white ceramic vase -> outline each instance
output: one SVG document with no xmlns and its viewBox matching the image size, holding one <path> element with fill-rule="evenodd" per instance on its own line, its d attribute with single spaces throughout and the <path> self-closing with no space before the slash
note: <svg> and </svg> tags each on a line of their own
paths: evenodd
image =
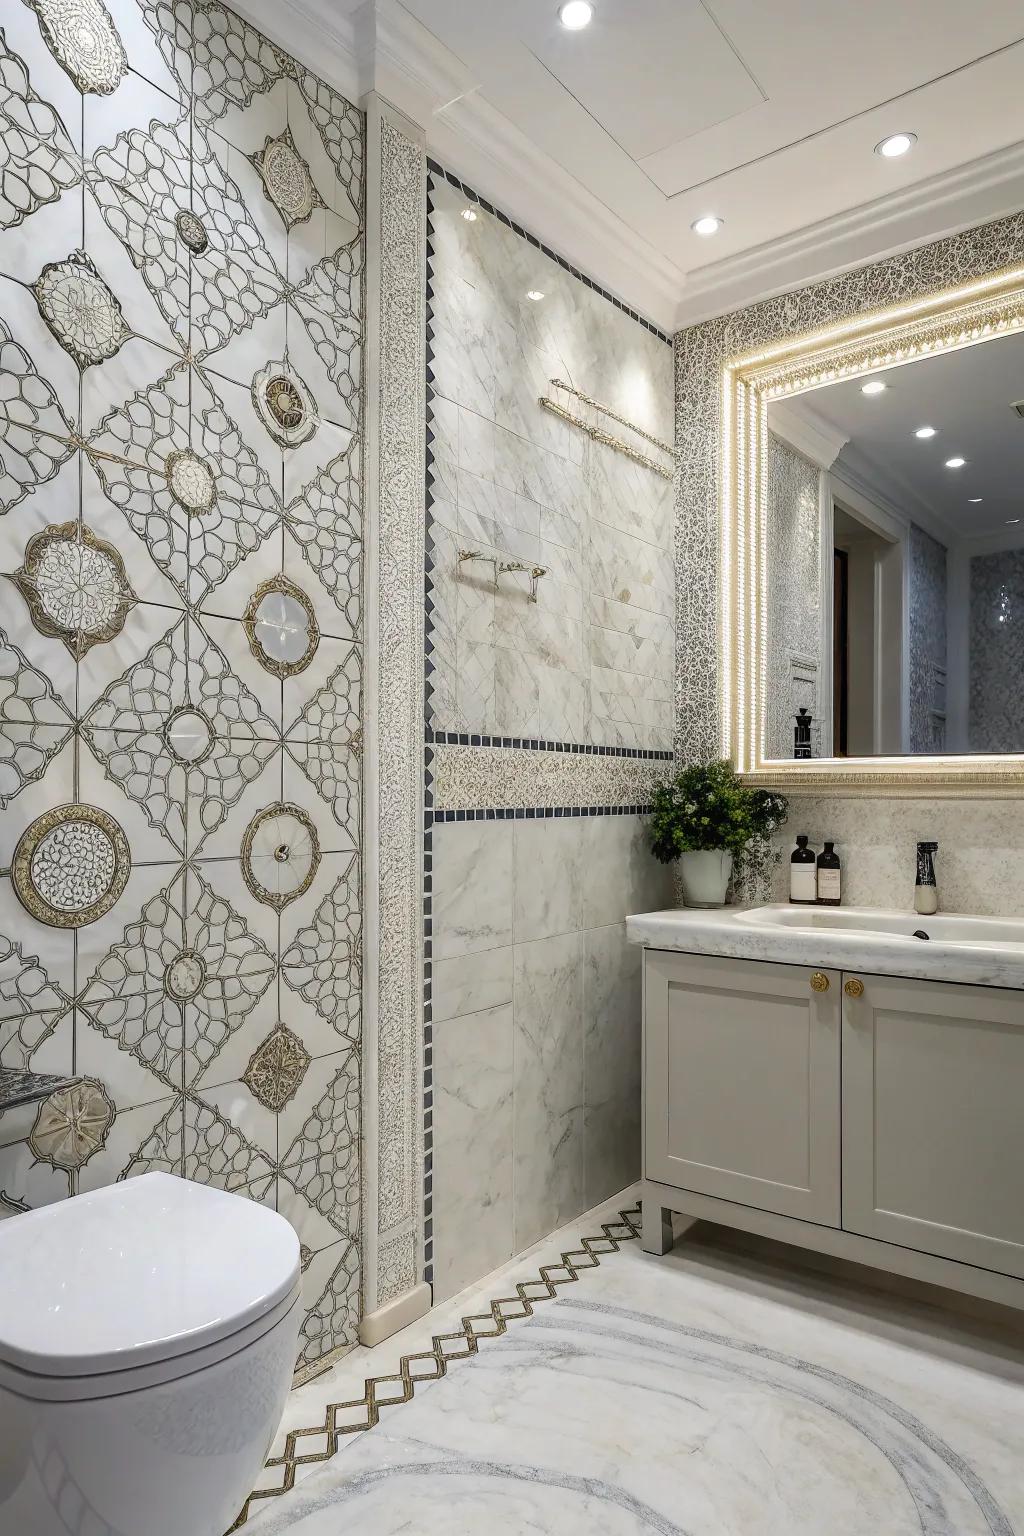
<svg viewBox="0 0 1024 1536">
<path fill-rule="evenodd" d="M 679 863 L 684 905 L 695 908 L 717 908 L 725 905 L 726 895 L 733 866 L 733 853 L 723 850 L 683 852 L 679 858 Z"/>
</svg>

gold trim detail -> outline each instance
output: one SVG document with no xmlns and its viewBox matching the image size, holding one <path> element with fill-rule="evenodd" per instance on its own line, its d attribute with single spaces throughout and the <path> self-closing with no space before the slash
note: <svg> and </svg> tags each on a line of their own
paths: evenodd
<svg viewBox="0 0 1024 1536">
<path fill-rule="evenodd" d="M 320 845 L 315 826 L 305 811 L 298 806 L 287 802 L 277 802 L 256 813 L 246 829 L 241 850 L 241 866 L 243 878 L 251 894 L 259 901 L 274 908 L 279 913 L 306 892 L 312 883 L 321 859 Z M 256 841 L 269 823 L 271 842 L 284 835 L 289 823 L 307 840 L 309 866 L 305 874 L 290 888 L 275 888 L 259 877 L 254 867 L 254 858 L 279 870 L 292 867 L 295 851 L 289 843 L 281 842 L 260 852 L 256 848 Z"/>
<path fill-rule="evenodd" d="M 864 993 L 865 988 L 863 982 L 857 978 L 848 978 L 844 985 L 844 990 L 845 994 L 848 998 L 855 999 L 860 998 Z"/>
<path fill-rule="evenodd" d="M 560 379 L 554 378 L 548 381 L 552 387 L 563 390 L 597 411 L 627 428 L 640 438 L 659 448 L 671 457 L 675 456 L 672 444 L 667 444 L 585 392 Z"/>
<path fill-rule="evenodd" d="M 23 906 L 37 920 L 51 927 L 76 929 L 94 922 L 112 908 L 124 890 L 131 868 L 131 860 L 128 842 L 119 824 L 102 809 L 87 804 L 69 803 L 52 809 L 39 817 L 24 830 L 17 844 L 11 868 L 12 885 Z M 105 890 L 89 902 L 77 908 L 55 906 L 37 889 L 33 867 L 36 856 L 45 840 L 63 827 L 72 827 L 76 824 L 97 828 L 108 839 L 111 862 L 110 874 Z M 63 875 L 72 882 L 75 874 L 73 867 L 67 867 L 69 848 L 54 850 Z"/>
<path fill-rule="evenodd" d="M 769 402 L 885 368 L 890 370 L 939 353 L 956 351 L 1024 330 L 1024 267 L 1018 266 L 911 303 L 855 316 L 842 323 L 731 359 L 722 371 L 720 497 L 722 551 L 721 630 L 723 642 L 722 695 L 722 748 L 749 785 L 798 793 L 964 794 L 1016 797 L 1024 792 L 1024 754 L 785 760 L 765 758 L 767 607 L 763 590 L 766 555 L 767 414 Z"/>
<path fill-rule="evenodd" d="M 431 1350 L 401 1356 L 397 1373 L 366 1379 L 363 1398 L 326 1405 L 322 1424 L 288 1432 L 282 1454 L 268 1458 L 266 1469 L 281 1469 L 280 1486 L 257 1488 L 246 1501 L 230 1531 L 245 1525 L 258 1501 L 279 1497 L 294 1488 L 297 1468 L 330 1460 L 339 1450 L 342 1437 L 371 1429 L 379 1423 L 380 1409 L 412 1401 L 418 1383 L 433 1382 L 445 1376 L 450 1363 L 477 1355 L 480 1341 L 504 1337 L 510 1323 L 531 1317 L 537 1303 L 557 1298 L 559 1288 L 579 1280 L 586 1271 L 600 1267 L 601 1258 L 618 1252 L 622 1244 L 641 1237 L 641 1210 L 637 1205 L 619 1213 L 618 1221 L 602 1223 L 601 1236 L 581 1239 L 581 1248 L 561 1253 L 559 1263 L 539 1266 L 538 1278 L 515 1284 L 515 1295 L 491 1300 L 489 1311 L 464 1317 L 460 1331 L 432 1336 Z M 323 1442 L 320 1449 L 299 1453 L 299 1443 L 312 1439 Z"/>
<path fill-rule="evenodd" d="M 810 978 L 810 985 L 812 990 L 816 993 L 822 994 L 827 992 L 830 988 L 830 979 L 824 972 L 814 972 Z"/>
<path fill-rule="evenodd" d="M 642 466 L 669 480 L 673 479 L 673 471 L 633 448 L 627 443 L 571 412 L 556 402 L 542 395 L 538 400 L 540 406 L 568 423 L 577 427 L 585 432 L 595 441 L 610 447 Z"/>
<path fill-rule="evenodd" d="M 281 679 L 297 675 L 308 666 L 316 652 L 321 638 L 312 602 L 302 589 L 281 573 L 260 583 L 252 594 L 243 616 L 243 625 L 253 656 L 264 669 Z M 292 598 L 302 609 L 307 621 L 307 640 L 303 654 L 294 662 L 283 661 L 273 657 L 264 647 L 257 633 L 257 616 L 262 600 L 273 592 Z"/>
</svg>

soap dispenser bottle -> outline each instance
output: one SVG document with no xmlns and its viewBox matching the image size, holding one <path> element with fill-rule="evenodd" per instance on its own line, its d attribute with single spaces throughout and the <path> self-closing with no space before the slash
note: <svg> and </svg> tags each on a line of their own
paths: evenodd
<svg viewBox="0 0 1024 1536">
<path fill-rule="evenodd" d="M 938 842 L 918 842 L 917 847 L 917 868 L 915 892 L 915 910 L 921 915 L 932 915 L 938 911 L 938 898 L 937 883 L 934 862 L 934 855 L 938 849 Z"/>
<path fill-rule="evenodd" d="M 814 851 L 808 847 L 808 835 L 797 835 L 796 847 L 791 856 L 790 893 L 790 903 L 795 904 L 815 904 L 817 897 L 816 870 L 816 857 Z"/>
<path fill-rule="evenodd" d="M 822 852 L 817 859 L 817 902 L 822 905 L 837 906 L 841 905 L 841 860 L 835 852 L 833 841 L 826 841 Z"/>
</svg>

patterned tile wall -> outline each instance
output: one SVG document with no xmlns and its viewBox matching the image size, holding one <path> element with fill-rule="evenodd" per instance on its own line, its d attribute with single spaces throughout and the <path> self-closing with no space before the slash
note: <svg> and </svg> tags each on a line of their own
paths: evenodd
<svg viewBox="0 0 1024 1536">
<path fill-rule="evenodd" d="M 1024 675 L 1024 550 L 1018 549 L 972 557 L 970 564 L 970 610 L 969 745 L 973 752 L 1019 752 L 1024 741 L 1024 691 L 1021 680 Z"/>
<path fill-rule="evenodd" d="M 0 1203 L 9 1213 L 156 1168 L 237 1191 L 281 1209 L 297 1227 L 303 1247 L 305 1314 L 299 1368 L 352 1341 L 360 1304 L 361 360 L 363 241 L 363 121 L 354 107 L 220 4 L 183 0 L 7 0 L 0 39 L 0 567 L 0 1064 L 78 1075 L 82 1082 L 39 1105 L 0 1114 Z"/>
</svg>

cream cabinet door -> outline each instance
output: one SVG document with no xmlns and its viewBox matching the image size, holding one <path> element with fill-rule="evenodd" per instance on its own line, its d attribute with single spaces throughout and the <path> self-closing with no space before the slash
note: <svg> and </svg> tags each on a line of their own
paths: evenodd
<svg viewBox="0 0 1024 1536">
<path fill-rule="evenodd" d="M 852 1232 L 1024 1278 L 1024 993 L 983 987 L 861 976 L 847 978 L 843 1009 L 843 1227 Z"/>
<path fill-rule="evenodd" d="M 645 958 L 645 1176 L 658 1182 L 825 1225 L 840 1225 L 840 975 L 792 966 L 648 950 Z"/>
</svg>

